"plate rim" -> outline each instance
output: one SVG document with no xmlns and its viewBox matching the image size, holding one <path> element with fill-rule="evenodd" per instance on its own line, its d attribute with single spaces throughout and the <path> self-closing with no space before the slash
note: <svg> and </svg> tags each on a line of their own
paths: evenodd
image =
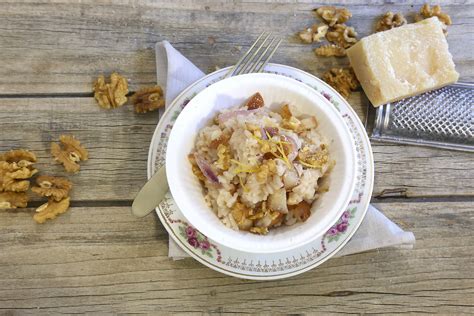
<svg viewBox="0 0 474 316">
<path fill-rule="evenodd" d="M 304 90 L 305 95 L 311 94 L 311 99 L 317 99 L 327 111 L 336 116 L 338 120 L 336 124 L 339 130 L 343 129 L 347 136 L 350 149 L 346 156 L 350 158 L 348 164 L 350 164 L 349 172 L 345 175 L 348 181 L 345 190 L 344 198 L 339 202 L 330 207 L 337 210 L 336 214 L 331 215 L 332 219 L 320 230 L 316 233 L 308 234 L 308 236 L 299 236 L 298 242 L 294 241 L 283 249 L 274 250 L 274 246 L 269 250 L 262 249 L 258 251 L 242 248 L 238 246 L 233 247 L 232 244 L 239 242 L 236 236 L 232 243 L 228 241 L 219 241 L 220 245 L 226 248 L 230 248 L 244 253 L 261 254 L 270 255 L 294 250 L 309 244 L 322 237 L 340 218 L 349 205 L 356 187 L 357 179 L 357 166 L 358 162 L 356 145 L 350 129 L 340 111 L 332 105 L 330 101 L 319 92 L 308 85 L 293 78 L 279 74 L 271 73 L 253 73 L 225 78 L 213 83 L 202 90 L 188 103 L 173 123 L 173 127 L 169 134 L 168 145 L 172 140 L 176 140 L 176 134 L 180 134 L 174 129 L 178 122 L 183 112 L 188 110 L 190 107 L 199 108 L 191 104 L 202 92 L 216 85 L 223 84 L 227 80 L 238 80 L 239 77 L 246 76 L 250 76 L 247 78 L 240 78 L 255 82 L 259 76 L 263 76 L 265 80 L 270 80 L 281 81 L 286 84 L 292 84 Z M 202 227 L 204 222 L 201 219 L 201 224 L 199 228 L 194 222 L 192 226 L 205 236 L 216 241 L 216 239 L 210 237 L 209 230 Z M 184 207 L 180 207 L 179 195 L 178 199 L 174 198 L 176 205 L 180 210 L 185 219 L 191 224 L 197 217 L 193 216 L 187 217 L 183 211 Z M 180 192 L 180 190 L 172 186 L 174 180 L 172 176 L 168 180 L 171 194 Z M 167 145 L 165 161 L 171 163 L 174 167 L 175 175 L 177 166 L 173 163 L 173 159 L 168 157 L 169 153 Z M 170 164 L 166 163 L 166 174 L 169 175 L 169 170 Z M 170 106 L 176 107 L 175 103 Z"/>
<path fill-rule="evenodd" d="M 239 274 L 214 265 L 202 259 L 184 245 L 186 247 L 182 247 L 181 242 L 174 233 L 164 218 L 159 206 L 155 208 L 157 215 L 170 236 L 186 253 L 199 262 L 207 267 L 224 274 L 242 279 L 257 280 L 274 280 L 287 278 L 295 276 L 310 270 L 322 264 L 331 258 L 342 249 L 358 230 L 364 219 L 368 210 L 370 203 L 370 197 L 362 211 L 362 215 L 359 221 L 354 224 L 354 228 L 346 237 L 332 252 L 322 259 L 316 262 L 298 270 L 282 274 L 262 275 L 255 275 Z M 360 133 L 367 148 L 369 154 L 367 158 L 371 172 L 370 176 L 369 191 L 372 195 L 374 184 L 374 163 L 372 147 L 369 138 L 359 117 L 350 104 L 336 91 L 319 78 L 303 70 L 294 67 L 281 64 L 271 63 L 267 65 L 278 68 L 285 68 L 292 72 L 297 72 L 309 77 L 321 83 L 328 89 L 342 100 L 356 119 L 355 121 L 358 126 L 365 133 Z M 219 73 L 229 70 L 232 66 L 230 66 L 215 71 L 204 76 L 191 84 L 179 93 L 160 117 L 151 139 L 148 153 L 147 168 L 147 178 L 150 179 L 154 165 L 153 157 L 156 147 L 156 139 L 158 136 L 158 130 L 160 126 L 161 118 L 169 114 L 176 105 L 176 101 L 181 98 L 186 94 L 195 86 L 200 83 Z"/>
</svg>

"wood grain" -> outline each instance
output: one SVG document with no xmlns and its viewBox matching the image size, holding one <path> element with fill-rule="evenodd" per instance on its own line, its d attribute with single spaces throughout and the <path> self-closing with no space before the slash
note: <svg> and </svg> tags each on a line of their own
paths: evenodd
<svg viewBox="0 0 474 316">
<path fill-rule="evenodd" d="M 127 106 L 110 112 L 98 108 L 92 98 L 91 83 L 99 73 L 122 72 L 130 81 L 131 91 L 156 82 L 154 44 L 166 39 L 204 71 L 233 64 L 263 30 L 271 30 L 283 38 L 283 43 L 272 61 L 300 68 L 318 76 L 331 67 L 348 64 L 347 59 L 316 57 L 311 50 L 316 46 L 300 44 L 293 34 L 317 21 L 310 10 L 322 4 L 335 4 L 332 0 L 322 2 L 283 0 L 276 2 L 262 0 L 240 1 L 89 0 L 21 1 L 0 1 L 0 151 L 22 147 L 34 150 L 40 158 L 38 166 L 42 173 L 68 176 L 74 183 L 72 209 L 52 222 L 37 226 L 32 220 L 33 208 L 0 212 L 0 315 L 105 314 L 141 313 L 154 314 L 322 314 L 439 314 L 453 315 L 474 313 L 474 234 L 472 229 L 474 214 L 474 161 L 471 154 L 410 146 L 373 144 L 376 171 L 374 195 L 384 192 L 402 192 L 408 199 L 374 199 L 381 210 L 403 228 L 415 233 L 418 242 L 413 250 L 387 249 L 333 259 L 303 275 L 282 281 L 260 282 L 240 280 L 217 273 L 190 259 L 174 262 L 167 257 L 167 235 L 155 214 L 139 220 L 131 216 L 129 205 L 145 178 L 148 147 L 158 119 L 156 114 L 137 115 Z M 449 30 L 448 42 L 462 80 L 474 81 L 473 1 L 457 0 L 439 3 L 454 21 Z M 345 0 L 337 3 L 349 7 L 354 14 L 349 23 L 363 36 L 371 34 L 377 16 L 389 10 L 405 13 L 409 21 L 425 1 Z M 64 133 L 75 134 L 90 151 L 90 160 L 84 163 L 80 174 L 69 176 L 49 158 L 49 143 Z M 352 94 L 349 101 L 363 120 L 368 102 L 362 91 Z M 32 207 L 40 203 L 35 198 Z"/>
<path fill-rule="evenodd" d="M 52 3 L 35 1 L 17 2 L 0 1 L 0 59 L 2 63 L 0 70 L 0 94 L 44 93 L 48 94 L 69 92 L 89 93 L 91 83 L 98 74 L 118 70 L 130 79 L 132 89 L 156 82 L 154 51 L 154 43 L 166 39 L 204 71 L 217 65 L 221 67 L 235 63 L 238 58 L 262 31 L 271 30 L 283 38 L 283 42 L 272 61 L 303 69 L 319 76 L 332 66 L 349 64 L 347 59 L 316 57 L 312 51 L 312 46 L 300 44 L 294 34 L 317 21 L 310 10 L 319 5 L 305 2 L 282 1 L 278 3 L 264 1 L 228 2 L 223 5 L 218 1 L 203 2 L 175 1 L 136 1 L 132 4 L 125 1 L 86 1 L 76 2 L 63 0 Z M 474 59 L 472 54 L 474 18 L 474 3 L 467 1 L 455 1 L 443 3 L 443 10 L 451 15 L 454 24 L 449 27 L 449 45 L 462 80 L 474 81 Z M 344 1 L 354 14 L 349 24 L 354 26 L 361 36 L 372 34 L 377 17 L 389 10 L 405 13 L 411 22 L 424 1 L 414 1 L 414 5 L 379 0 L 375 1 Z"/>
<path fill-rule="evenodd" d="M 376 205 L 388 216 L 404 228 L 413 231 L 418 239 L 414 250 L 386 249 L 334 259 L 303 275 L 284 280 L 261 282 L 240 280 L 217 273 L 190 259 L 175 262 L 167 258 L 167 235 L 154 214 L 143 219 L 132 218 L 129 207 L 73 208 L 53 222 L 40 225 L 33 223 L 31 210 L 20 210 L 0 213 L 0 313 L 47 315 L 54 313 L 205 313 L 256 313 L 260 314 L 289 313 L 303 314 L 320 313 L 430 313 L 457 314 L 474 312 L 474 280 L 471 272 L 474 267 L 474 233 L 472 229 L 474 214 L 472 203 L 383 203 Z"/>
<path fill-rule="evenodd" d="M 0 124 L 5 132 L 0 134 L 0 150 L 4 151 L 10 148 L 27 148 L 35 152 L 39 157 L 38 169 L 47 174 L 68 176 L 74 184 L 72 199 L 77 200 L 131 200 L 146 179 L 146 164 L 149 144 L 158 119 L 157 113 L 142 115 L 135 114 L 130 106 L 112 111 L 100 109 L 92 98 L 51 98 L 27 99 L 5 99 L 0 101 L 2 112 L 0 116 Z M 90 153 L 88 161 L 82 163 L 81 171 L 77 174 L 73 175 L 65 173 L 63 167 L 52 160 L 50 153 L 50 142 L 59 140 L 59 134 L 73 134 L 83 143 Z"/>
<path fill-rule="evenodd" d="M 149 145 L 158 120 L 156 113 L 142 114 L 135 114 L 130 106 L 108 111 L 99 108 L 92 98 L 0 98 L 0 125 L 5 132 L 0 134 L 0 152 L 15 148 L 27 148 L 36 152 L 39 157 L 38 169 L 47 174 L 70 176 L 75 188 L 72 195 L 73 200 L 132 200 L 146 179 L 146 164 Z M 375 143 L 373 147 L 375 163 L 375 195 L 386 189 L 402 188 L 407 190 L 406 194 L 411 197 L 442 195 L 468 195 L 474 193 L 474 180 L 471 173 L 465 170 L 474 170 L 474 161 L 471 154 L 408 146 L 399 146 Z M 53 162 L 49 153 L 50 141 L 58 139 L 60 134 L 73 134 L 90 150 L 90 159 L 82 164 L 80 173 L 72 176 L 64 173 L 62 166 Z M 364 107 L 358 102 L 358 98 L 355 94 L 351 100 L 360 116 L 364 111 Z"/>
</svg>

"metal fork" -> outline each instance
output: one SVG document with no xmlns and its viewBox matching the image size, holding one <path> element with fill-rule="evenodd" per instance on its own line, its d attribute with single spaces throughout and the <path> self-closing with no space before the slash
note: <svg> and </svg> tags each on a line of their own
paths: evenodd
<svg viewBox="0 0 474 316">
<path fill-rule="evenodd" d="M 258 72 L 262 72 L 264 68 L 280 45 L 282 40 L 276 37 L 271 37 L 272 33 L 263 32 L 251 46 L 249 49 L 231 69 L 227 73 L 224 78 L 225 78 L 242 74 Z"/>
<path fill-rule="evenodd" d="M 272 33 L 263 32 L 251 46 L 249 50 L 244 55 L 229 71 L 225 76 L 225 78 L 242 74 L 256 72 L 261 72 L 275 52 L 280 44 L 282 40 L 275 37 L 270 38 Z M 166 175 L 166 169 L 164 164 L 150 179 L 141 189 L 134 201 L 132 205 L 132 214 L 138 217 L 142 217 L 150 213 L 160 202 L 168 191 L 168 185 Z"/>
</svg>

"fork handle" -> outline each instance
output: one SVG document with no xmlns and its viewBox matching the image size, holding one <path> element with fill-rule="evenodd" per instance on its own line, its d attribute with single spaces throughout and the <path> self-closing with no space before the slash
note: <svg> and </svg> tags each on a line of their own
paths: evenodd
<svg viewBox="0 0 474 316">
<path fill-rule="evenodd" d="M 169 190 L 168 184 L 166 176 L 166 167 L 162 166 L 148 181 L 140 190 L 134 200 L 132 206 L 132 214 L 137 217 L 143 217 L 147 215 L 153 211 L 159 204 L 163 199 L 165 195 Z"/>
</svg>

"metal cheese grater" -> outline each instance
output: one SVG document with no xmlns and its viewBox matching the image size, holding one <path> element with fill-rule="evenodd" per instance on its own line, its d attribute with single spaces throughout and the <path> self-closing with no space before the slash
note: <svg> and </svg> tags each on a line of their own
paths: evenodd
<svg viewBox="0 0 474 316">
<path fill-rule="evenodd" d="M 399 101 L 383 105 L 374 111 L 371 105 L 372 112 L 368 113 L 366 124 L 371 140 L 420 145 L 474 152 L 474 83 L 458 83 Z"/>
</svg>

